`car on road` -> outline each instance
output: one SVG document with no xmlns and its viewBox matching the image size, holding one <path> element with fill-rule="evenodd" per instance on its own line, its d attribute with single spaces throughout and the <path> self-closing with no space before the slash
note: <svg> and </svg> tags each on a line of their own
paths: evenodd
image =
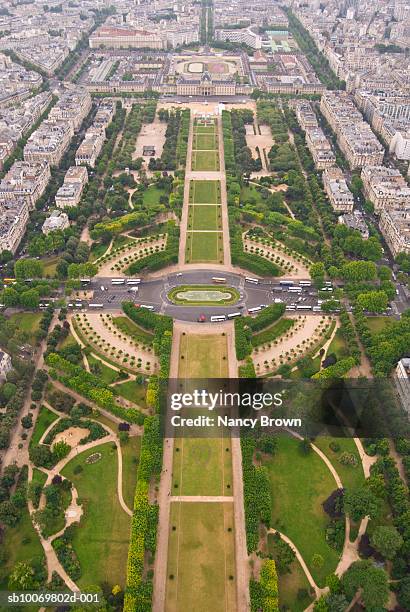
<svg viewBox="0 0 410 612">
<path fill-rule="evenodd" d="M 202 313 L 203 314 L 200 314 L 198 318 L 198 322 L 202 323 L 205 322 L 206 322 L 206 315 Z"/>
</svg>

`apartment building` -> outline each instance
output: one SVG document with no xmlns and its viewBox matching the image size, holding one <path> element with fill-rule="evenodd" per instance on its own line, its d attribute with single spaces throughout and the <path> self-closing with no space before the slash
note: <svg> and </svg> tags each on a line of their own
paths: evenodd
<svg viewBox="0 0 410 612">
<path fill-rule="evenodd" d="M 303 100 L 293 100 L 290 104 L 294 110 L 299 124 L 301 128 L 305 131 L 309 128 L 314 128 L 318 127 L 318 123 L 316 115 L 314 111 L 310 102 Z"/>
<path fill-rule="evenodd" d="M 410 204 L 405 208 L 383 209 L 381 213 L 379 227 L 393 256 L 396 257 L 398 253 L 403 253 L 410 254 Z"/>
<path fill-rule="evenodd" d="M 42 122 L 38 129 L 30 136 L 24 149 L 24 160 L 30 162 L 40 162 L 45 160 L 52 166 L 57 166 L 68 148 L 73 134 L 73 126 L 67 121 L 57 121 L 47 120 Z"/>
<path fill-rule="evenodd" d="M 336 164 L 336 158 L 329 141 L 320 127 L 308 127 L 305 132 L 306 136 L 306 144 L 313 158 L 317 170 L 323 170 L 327 168 L 330 168 Z"/>
<path fill-rule="evenodd" d="M 368 239 L 370 235 L 369 230 L 362 212 L 358 210 L 355 210 L 351 213 L 343 214 L 338 217 L 338 223 L 346 225 L 350 229 L 360 232 L 362 238 L 366 240 Z"/>
<path fill-rule="evenodd" d="M 69 227 L 69 220 L 67 214 L 59 210 L 54 210 L 51 214 L 44 222 L 42 226 L 42 230 L 43 234 L 47 235 L 52 232 L 57 230 L 63 231 Z"/>
<path fill-rule="evenodd" d="M 0 183 L 0 200 L 15 200 L 21 197 L 26 201 L 29 210 L 34 210 L 37 200 L 42 196 L 51 176 L 50 167 L 47 161 L 36 162 L 16 161 L 12 166 Z"/>
<path fill-rule="evenodd" d="M 0 253 L 6 250 L 15 253 L 25 233 L 29 217 L 28 205 L 25 198 L 20 196 L 12 200 L 6 200 L 0 201 Z"/>
<path fill-rule="evenodd" d="M 92 33 L 89 38 L 89 46 L 93 49 L 102 47 L 118 49 L 133 48 L 141 48 L 166 49 L 166 38 L 161 36 L 160 32 L 150 31 L 143 29 L 136 29 L 128 27 L 112 26 L 101 26 Z"/>
<path fill-rule="evenodd" d="M 377 165 L 383 163 L 384 153 L 384 149 L 353 103 L 353 99 L 347 94 L 339 92 L 327 92 L 322 96 L 320 108 L 323 114 L 336 134 L 338 144 L 352 169 L 359 168 L 368 165 Z"/>
<path fill-rule="evenodd" d="M 86 133 L 84 139 L 78 148 L 75 157 L 75 163 L 77 166 L 85 164 L 93 168 L 104 144 L 105 136 L 105 130 L 102 128 L 91 127 Z"/>
<path fill-rule="evenodd" d="M 353 211 L 354 201 L 354 197 L 348 186 L 343 173 L 339 167 L 333 167 L 325 170 L 322 175 L 324 187 L 327 195 L 334 210 L 341 213 L 350 213 Z"/>
<path fill-rule="evenodd" d="M 410 413 L 410 357 L 403 357 L 398 363 L 395 370 L 394 375 L 394 380 L 396 387 L 398 393 L 403 407 L 407 413 Z"/>
<path fill-rule="evenodd" d="M 366 198 L 372 202 L 376 213 L 380 213 L 383 209 L 387 208 L 394 209 L 392 208 L 403 209 L 410 206 L 410 189 L 407 185 L 406 181 L 399 171 L 395 169 L 382 166 L 367 166 L 361 171 L 361 176 L 363 183 L 363 188 Z"/>
<path fill-rule="evenodd" d="M 91 96 L 88 90 L 84 88 L 77 88 L 65 92 L 61 97 L 58 102 L 51 110 L 49 114 L 49 120 L 57 122 L 64 121 L 70 123 L 74 131 L 78 130 L 82 122 L 91 110 L 92 104 Z"/>
<path fill-rule="evenodd" d="M 55 203 L 58 208 L 74 207 L 79 204 L 84 187 L 88 181 L 88 173 L 85 166 L 74 166 L 69 168 L 65 176 L 64 182 L 57 192 L 55 198 Z"/>
</svg>

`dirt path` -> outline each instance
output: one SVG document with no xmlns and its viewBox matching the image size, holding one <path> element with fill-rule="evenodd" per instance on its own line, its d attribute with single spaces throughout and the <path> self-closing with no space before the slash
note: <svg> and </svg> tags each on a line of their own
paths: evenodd
<svg viewBox="0 0 410 612">
<path fill-rule="evenodd" d="M 191 111 L 187 148 L 187 152 L 185 173 L 184 192 L 182 213 L 180 225 L 180 234 L 179 253 L 178 260 L 179 266 L 184 266 L 185 262 L 186 245 L 188 221 L 189 199 L 190 188 L 188 176 L 191 171 L 191 166 L 193 142 L 193 131 L 194 117 Z"/>
<path fill-rule="evenodd" d="M 226 177 L 224 155 L 222 120 L 221 116 L 218 116 L 217 121 L 220 168 L 222 173 L 221 184 L 221 204 L 222 220 L 223 242 L 224 265 L 231 266 L 230 240 L 229 227 L 229 222 L 227 198 L 227 194 Z"/>
</svg>

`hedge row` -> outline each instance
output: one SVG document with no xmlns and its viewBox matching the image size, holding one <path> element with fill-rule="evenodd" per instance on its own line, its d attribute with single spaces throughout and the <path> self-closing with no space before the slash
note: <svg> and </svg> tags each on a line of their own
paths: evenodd
<svg viewBox="0 0 410 612">
<path fill-rule="evenodd" d="M 163 251 L 155 252 L 132 263 L 126 270 L 126 274 L 133 275 L 138 273 L 143 270 L 154 271 L 168 266 L 178 262 L 179 242 L 179 229 L 177 226 L 169 224 L 167 235 L 166 249 Z"/>
<path fill-rule="evenodd" d="M 73 364 L 55 353 L 50 353 L 46 358 L 47 365 L 51 368 L 50 375 L 53 379 L 57 379 L 64 385 L 95 403 L 102 408 L 123 419 L 127 422 L 141 424 L 144 422 L 144 415 L 135 408 L 129 408 L 125 409 L 117 405 L 115 401 L 115 396 L 112 390 L 98 377 L 88 372 L 81 367 Z"/>
<path fill-rule="evenodd" d="M 262 521 L 269 529 L 271 516 L 271 500 L 269 480 L 266 468 L 262 466 L 255 466 L 253 462 L 253 456 L 256 449 L 256 440 L 251 438 L 241 438 L 242 459 L 244 494 L 245 520 L 248 554 L 258 549 L 259 537 L 259 526 Z"/>
<path fill-rule="evenodd" d="M 241 226 L 236 224 L 230 214 L 230 224 L 231 256 L 232 264 L 236 265 L 249 271 L 261 276 L 280 276 L 282 273 L 281 269 L 274 263 L 258 255 L 244 252 L 243 247 Z"/>
<path fill-rule="evenodd" d="M 259 331 L 271 325 L 283 315 L 286 307 L 284 303 L 278 304 L 273 304 L 262 310 L 255 318 L 249 317 L 245 318 L 246 323 L 249 327 L 254 333 Z"/>
<path fill-rule="evenodd" d="M 271 559 L 266 559 L 263 563 L 260 573 L 260 578 L 259 582 L 252 579 L 250 581 L 250 586 L 251 612 L 258 612 L 261 610 L 264 612 L 279 612 L 279 603 L 278 580 L 275 561 Z"/>
<path fill-rule="evenodd" d="M 131 525 L 130 544 L 128 553 L 126 589 L 123 608 L 124 612 L 147 612 L 151 611 L 152 589 L 152 580 L 144 575 L 144 562 L 147 551 L 155 556 L 156 542 L 156 536 L 158 521 L 158 506 L 149 504 L 148 494 L 151 479 L 160 475 L 162 464 L 162 441 L 158 416 L 146 417 L 144 425 L 144 431 L 141 444 L 140 460 L 137 473 L 137 482 L 134 500 L 134 507 Z"/>
<path fill-rule="evenodd" d="M 177 142 L 176 152 L 177 162 L 179 166 L 185 167 L 188 147 L 189 128 L 190 122 L 190 110 L 185 108 L 182 112 L 178 135 Z"/>
</svg>

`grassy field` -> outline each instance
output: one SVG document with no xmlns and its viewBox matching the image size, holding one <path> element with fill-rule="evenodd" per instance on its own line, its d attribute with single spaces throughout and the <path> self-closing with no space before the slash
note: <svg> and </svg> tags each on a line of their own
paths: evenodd
<svg viewBox="0 0 410 612">
<path fill-rule="evenodd" d="M 334 337 L 327 351 L 327 356 L 334 354 L 338 360 L 342 359 L 348 356 L 347 346 L 345 341 L 341 333 L 340 328 L 336 332 Z"/>
<path fill-rule="evenodd" d="M 142 407 L 146 406 L 145 398 L 146 394 L 146 386 L 143 384 L 138 384 L 136 381 L 132 380 L 116 385 L 115 390 L 123 397 L 128 400 Z"/>
<path fill-rule="evenodd" d="M 222 232 L 191 232 L 187 231 L 186 250 L 186 262 L 191 263 L 208 262 L 219 263 L 223 263 L 223 237 Z"/>
<path fill-rule="evenodd" d="M 383 316 L 379 316 L 375 317 L 367 317 L 366 321 L 371 333 L 375 334 L 383 330 L 390 324 L 391 320 L 389 317 Z"/>
<path fill-rule="evenodd" d="M 101 374 L 98 375 L 105 383 L 110 384 L 118 380 L 119 376 L 118 372 L 103 363 L 98 359 L 97 359 L 90 354 L 87 358 L 90 367 L 92 370 L 92 366 L 97 366 Z"/>
<path fill-rule="evenodd" d="M 218 144 L 217 137 L 216 133 L 210 134 L 194 133 L 193 144 L 193 150 L 216 150 Z"/>
<path fill-rule="evenodd" d="M 307 455 L 302 454 L 297 440 L 286 437 L 278 437 L 278 446 L 274 457 L 263 461 L 268 471 L 271 486 L 272 504 L 272 526 L 287 535 L 299 549 L 314 578 L 319 585 L 323 587 L 326 576 L 335 571 L 340 555 L 326 543 L 325 536 L 325 528 L 328 522 L 327 516 L 324 512 L 321 504 L 337 486 L 333 477 L 325 464 L 316 453 L 312 452 Z M 321 568 L 314 567 L 311 561 L 314 554 L 320 554 L 324 561 Z"/>
<path fill-rule="evenodd" d="M 30 446 L 36 446 L 39 442 L 42 436 L 46 430 L 58 417 L 57 415 L 46 407 L 42 406 L 39 413 L 30 443 Z"/>
<path fill-rule="evenodd" d="M 196 180 L 190 182 L 190 203 L 198 203 L 211 204 L 220 203 L 220 181 L 204 180 Z"/>
<path fill-rule="evenodd" d="M 189 210 L 188 229 L 199 230 L 222 230 L 221 206 L 217 205 L 190 205 Z"/>
<path fill-rule="evenodd" d="M 35 333 L 39 328 L 39 323 L 42 317 L 42 313 L 38 312 L 22 312 L 14 314 L 10 317 L 10 321 L 14 322 L 18 327 L 22 331 L 26 332 L 29 337 L 29 341 L 31 344 L 35 344 Z"/>
<path fill-rule="evenodd" d="M 172 489 L 173 495 L 212 495 L 216 496 L 223 495 L 229 496 L 233 495 L 231 449 L 230 438 L 179 438 L 175 440 L 173 459 L 173 474 Z"/>
<path fill-rule="evenodd" d="M 62 349 L 67 347 L 70 346 L 75 346 L 77 343 L 73 335 L 72 335 L 70 331 L 66 338 L 63 339 L 58 345 L 58 349 Z"/>
<path fill-rule="evenodd" d="M 41 260 L 41 262 L 43 269 L 43 276 L 46 277 L 55 277 L 55 276 L 57 265 L 60 260 L 61 259 L 57 256 L 53 256 Z"/>
<path fill-rule="evenodd" d="M 122 488 L 124 501 L 131 510 L 132 510 L 137 478 L 137 468 L 139 460 L 141 442 L 141 438 L 138 436 L 133 436 L 125 443 L 121 443 L 121 448 L 123 464 L 123 469 Z"/>
<path fill-rule="evenodd" d="M 78 581 L 79 587 L 91 584 L 99 584 L 106 581 L 111 585 L 118 584 L 124 586 L 125 580 L 130 524 L 130 518 L 120 506 L 117 494 L 117 451 L 112 449 L 112 444 L 103 444 L 88 451 L 81 453 L 68 463 L 62 472 L 65 477 L 69 478 L 77 489 L 84 512 L 80 522 L 80 526 L 76 529 L 73 541 L 73 546 L 78 556 L 82 569 L 82 576 Z M 100 460 L 92 464 L 85 464 L 86 459 L 91 453 L 99 452 L 102 456 Z M 80 464 L 84 470 L 79 474 L 74 474 L 74 468 Z"/>
<path fill-rule="evenodd" d="M 287 609 L 293 612 L 303 612 L 310 604 L 313 600 L 308 595 L 300 599 L 297 596 L 299 590 L 303 589 L 309 592 L 310 586 L 305 574 L 302 569 L 299 562 L 295 559 L 290 566 L 290 572 L 283 575 L 278 574 L 279 600 L 280 606 L 287 606 Z M 276 549 L 274 545 L 274 534 L 268 534 L 267 539 L 267 552 L 271 554 L 277 562 Z"/>
<path fill-rule="evenodd" d="M 165 194 L 164 190 L 158 189 L 155 185 L 151 185 L 144 191 L 143 196 L 143 202 L 145 206 L 155 205 L 159 204 L 160 196 Z"/>
<path fill-rule="evenodd" d="M 233 304 L 239 300 L 240 296 L 239 292 L 234 287 L 216 287 L 212 285 L 182 285 L 184 286 L 174 287 L 168 294 L 168 299 L 176 304 L 184 304 L 202 306 L 216 304 L 214 305 Z M 180 294 L 189 291 L 200 292 L 195 297 L 195 299 L 191 299 L 180 297 Z M 206 299 L 212 296 L 211 294 L 216 294 L 213 299 Z M 224 295 L 230 296 L 225 298 Z"/>
<path fill-rule="evenodd" d="M 166 599 L 166 612 L 176 612 L 195 609 L 195 612 L 224 612 L 237 609 L 236 595 L 234 545 L 234 527 L 233 504 L 229 503 L 172 503 L 171 508 Z"/>
<path fill-rule="evenodd" d="M 241 203 L 260 203 L 265 202 L 261 195 L 261 191 L 255 187 L 251 185 L 247 186 L 243 186 L 241 190 L 240 199 Z"/>
<path fill-rule="evenodd" d="M 227 345 L 226 337 L 221 334 L 203 335 L 187 334 L 181 337 L 180 350 L 179 378 L 228 378 Z M 208 358 L 212 354 L 212 359 Z"/>
<path fill-rule="evenodd" d="M 258 333 L 253 336 L 251 340 L 253 346 L 259 346 L 263 344 L 274 340 L 285 333 L 294 325 L 295 321 L 294 319 L 290 319 L 282 318 L 269 327 Z"/>
<path fill-rule="evenodd" d="M 113 323 L 122 331 L 126 334 L 138 341 L 140 341 L 146 344 L 152 344 L 153 334 L 134 323 L 132 320 L 125 316 L 119 316 L 117 317 L 113 317 Z"/>
<path fill-rule="evenodd" d="M 349 438 L 341 438 L 319 437 L 315 439 L 314 444 L 323 451 L 330 460 L 338 473 L 344 487 L 351 490 L 360 488 L 364 483 L 365 479 L 361 461 L 356 445 L 353 439 Z M 346 465 L 340 462 L 340 458 L 343 453 L 353 454 L 357 461 L 357 466 Z M 332 442 L 337 444 L 341 449 L 337 451 L 333 451 L 329 446 Z"/>
<path fill-rule="evenodd" d="M 198 150 L 192 152 L 192 171 L 219 171 L 219 155 L 217 151 L 207 150 Z"/>
<path fill-rule="evenodd" d="M 108 248 L 109 244 L 105 243 L 94 243 L 91 248 L 90 252 L 89 261 L 93 262 L 97 259 L 98 259 L 104 255 Z"/>
</svg>

